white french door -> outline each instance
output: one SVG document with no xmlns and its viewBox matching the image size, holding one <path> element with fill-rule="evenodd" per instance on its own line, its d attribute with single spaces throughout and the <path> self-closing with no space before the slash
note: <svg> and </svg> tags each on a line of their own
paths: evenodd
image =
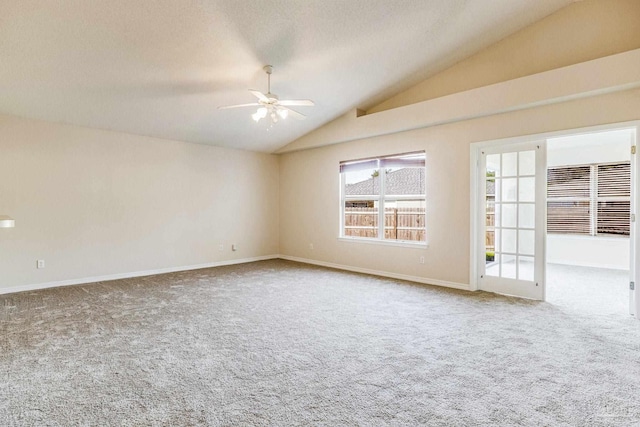
<svg viewBox="0 0 640 427">
<path fill-rule="evenodd" d="M 535 142 L 480 148 L 479 159 L 478 193 L 480 197 L 479 222 L 482 235 L 478 237 L 479 250 L 478 271 L 478 287 L 482 290 L 544 301 L 545 295 L 545 276 L 546 158 L 546 141 Z"/>
</svg>

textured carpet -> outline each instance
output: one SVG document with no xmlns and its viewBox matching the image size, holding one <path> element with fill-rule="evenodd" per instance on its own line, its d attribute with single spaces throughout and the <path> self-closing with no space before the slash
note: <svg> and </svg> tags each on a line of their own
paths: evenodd
<svg viewBox="0 0 640 427">
<path fill-rule="evenodd" d="M 597 315 L 586 316 L 545 303 L 425 286 L 276 260 L 242 265 L 0 296 L 0 425 L 5 426 L 524 426 L 640 426 L 640 323 L 629 316 Z"/>
<path fill-rule="evenodd" d="M 589 314 L 610 314 L 629 315 L 629 286 L 630 276 L 629 271 L 555 264 L 547 264 L 547 302 L 556 305 Z"/>
</svg>

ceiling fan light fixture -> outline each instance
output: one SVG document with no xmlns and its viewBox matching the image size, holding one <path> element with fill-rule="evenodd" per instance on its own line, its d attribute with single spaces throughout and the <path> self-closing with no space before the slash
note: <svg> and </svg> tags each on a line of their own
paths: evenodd
<svg viewBox="0 0 640 427">
<path fill-rule="evenodd" d="M 284 109 L 278 109 L 277 112 L 278 116 L 283 119 L 286 119 L 288 115 L 288 110 Z"/>
<path fill-rule="evenodd" d="M 257 98 L 257 102 L 224 106 L 218 107 L 218 109 L 230 109 L 242 107 L 258 106 L 259 108 L 250 117 L 257 123 L 263 118 L 270 117 L 272 125 L 276 123 L 281 119 L 285 119 L 290 116 L 300 121 L 306 117 L 298 111 L 288 108 L 292 106 L 301 106 L 305 107 L 314 106 L 314 102 L 310 100 L 306 99 L 290 100 L 292 99 L 280 100 L 276 94 L 271 93 L 270 79 L 273 69 L 272 65 L 266 65 L 263 68 L 267 75 L 268 81 L 268 89 L 266 93 L 251 89 L 249 91 Z"/>
<path fill-rule="evenodd" d="M 258 122 L 261 119 L 267 116 L 267 112 L 268 112 L 266 107 L 261 107 L 250 117 L 252 117 L 254 121 Z"/>
</svg>

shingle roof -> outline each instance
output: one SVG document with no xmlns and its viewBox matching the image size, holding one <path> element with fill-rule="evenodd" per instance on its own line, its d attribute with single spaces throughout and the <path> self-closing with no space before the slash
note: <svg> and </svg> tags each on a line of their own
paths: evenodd
<svg viewBox="0 0 640 427">
<path fill-rule="evenodd" d="M 389 172 L 386 174 L 386 194 L 391 195 L 425 194 L 425 177 L 423 168 L 404 168 Z M 379 194 L 379 177 L 373 177 L 366 180 L 352 184 L 347 184 L 345 189 L 346 195 L 368 195 Z"/>
</svg>

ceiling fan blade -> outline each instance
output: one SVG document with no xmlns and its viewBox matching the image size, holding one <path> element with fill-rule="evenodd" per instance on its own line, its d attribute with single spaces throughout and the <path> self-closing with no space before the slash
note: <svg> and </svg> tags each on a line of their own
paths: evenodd
<svg viewBox="0 0 640 427">
<path fill-rule="evenodd" d="M 280 109 L 287 110 L 289 115 L 290 116 L 298 120 L 303 120 L 307 117 L 306 116 L 296 111 L 286 107 L 280 106 L 277 107 Z"/>
<path fill-rule="evenodd" d="M 246 104 L 241 104 L 226 106 L 222 106 L 218 107 L 219 110 L 228 109 L 239 108 L 244 107 L 255 106 L 259 106 L 262 104 L 256 103 L 248 103 Z"/>
<path fill-rule="evenodd" d="M 313 106 L 315 105 L 313 101 L 309 100 L 282 100 L 278 101 L 278 104 L 284 106 Z"/>
<path fill-rule="evenodd" d="M 269 98 L 262 93 L 262 92 L 255 90 L 248 90 L 261 101 L 264 102 L 268 103 L 270 102 Z"/>
</svg>

